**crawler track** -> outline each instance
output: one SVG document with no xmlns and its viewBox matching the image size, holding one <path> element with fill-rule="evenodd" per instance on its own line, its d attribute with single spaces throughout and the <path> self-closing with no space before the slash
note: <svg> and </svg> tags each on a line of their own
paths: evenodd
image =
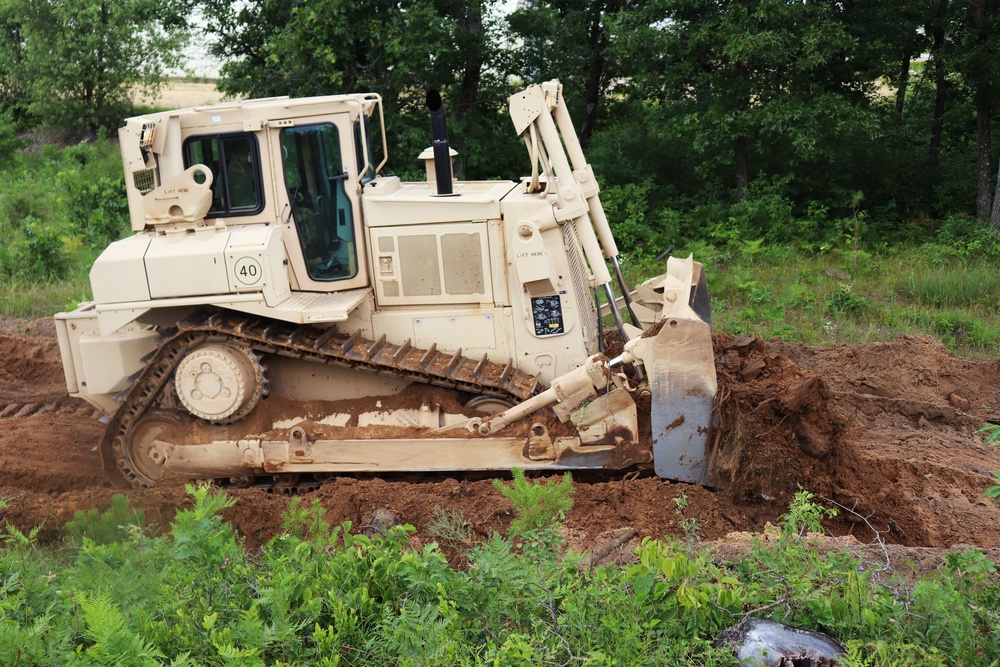
<svg viewBox="0 0 1000 667">
<path fill-rule="evenodd" d="M 189 351 L 208 340 L 227 340 L 246 345 L 261 355 L 277 355 L 380 374 L 391 375 L 480 394 L 521 400 L 532 395 L 538 386 L 538 378 L 519 371 L 509 362 L 502 364 L 489 361 L 486 355 L 477 360 L 464 357 L 461 350 L 453 354 L 440 353 L 433 344 L 429 349 L 414 348 L 408 341 L 400 345 L 387 342 L 384 336 L 376 341 L 363 338 L 359 333 L 345 333 L 334 327 L 325 330 L 309 325 L 300 326 L 204 308 L 192 314 L 173 328 L 163 332 L 157 348 L 131 386 L 120 397 L 120 407 L 110 421 L 101 445 L 102 465 L 114 482 L 121 486 L 150 486 L 153 482 L 139 471 L 129 456 L 132 429 L 140 419 L 162 401 L 177 365 Z"/>
</svg>

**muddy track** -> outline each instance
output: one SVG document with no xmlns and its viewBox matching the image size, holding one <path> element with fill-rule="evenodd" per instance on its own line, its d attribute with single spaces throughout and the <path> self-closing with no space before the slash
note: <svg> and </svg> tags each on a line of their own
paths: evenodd
<svg viewBox="0 0 1000 667">
<path fill-rule="evenodd" d="M 105 469 L 112 470 L 115 485 L 141 487 L 153 484 L 129 458 L 130 432 L 138 421 L 169 393 L 166 389 L 178 365 L 187 354 L 206 341 L 224 341 L 260 354 L 272 354 L 349 368 L 362 372 L 385 374 L 440 386 L 463 389 L 479 394 L 516 400 L 531 397 L 538 385 L 538 378 L 518 371 L 510 360 L 505 364 L 491 363 L 485 354 L 479 360 L 463 357 L 461 349 L 452 354 L 439 352 L 434 344 L 427 350 L 415 348 L 408 341 L 401 346 L 388 343 L 384 334 L 378 341 L 363 339 L 358 332 L 348 335 L 333 327 L 324 331 L 308 325 L 297 326 L 205 308 L 185 318 L 173 331 L 164 334 L 150 360 L 121 400 L 119 410 L 111 418 L 101 449 Z"/>
<path fill-rule="evenodd" d="M 576 547 L 587 550 L 608 531 L 629 526 L 641 536 L 682 535 L 680 519 L 696 518 L 706 539 L 719 539 L 734 531 L 759 531 L 779 518 L 799 485 L 854 511 L 844 512 L 827 527 L 832 533 L 869 541 L 868 523 L 884 532 L 885 541 L 903 546 L 940 548 L 961 544 L 1000 548 L 999 510 L 980 496 L 991 481 L 990 470 L 1000 470 L 1000 453 L 984 444 L 976 429 L 1000 415 L 1000 361 L 960 359 L 930 337 L 906 336 L 887 343 L 825 348 L 717 336 L 721 426 L 715 441 L 714 466 L 727 488 L 718 492 L 650 477 L 601 481 L 579 479 L 565 526 Z M 105 429 L 90 406 L 65 395 L 59 352 L 50 323 L 0 319 L 0 497 L 9 501 L 1 519 L 25 529 L 44 522 L 43 536 L 56 538 L 58 525 L 78 510 L 106 506 L 116 491 L 103 478 L 97 446 Z M 510 524 L 511 506 L 487 481 L 415 481 L 345 478 L 330 480 L 306 499 L 318 498 L 331 522 L 352 521 L 357 526 L 381 506 L 418 528 L 416 540 L 431 540 L 425 528 L 442 513 L 460 512 L 476 534 L 485 536 Z M 276 534 L 288 497 L 255 489 L 235 491 L 239 503 L 227 515 L 253 546 Z M 129 490 L 130 500 L 154 521 L 168 523 L 175 509 L 189 502 L 182 489 Z M 689 503 L 680 517 L 674 499 L 683 495 Z"/>
</svg>

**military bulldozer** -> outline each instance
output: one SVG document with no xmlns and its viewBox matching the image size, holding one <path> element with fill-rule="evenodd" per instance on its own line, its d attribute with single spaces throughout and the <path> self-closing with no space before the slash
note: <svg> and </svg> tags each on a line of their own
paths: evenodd
<svg viewBox="0 0 1000 667">
<path fill-rule="evenodd" d="M 108 246 L 90 270 L 93 300 L 55 317 L 68 391 L 107 413 L 100 453 L 107 476 L 118 486 L 148 486 L 180 480 L 207 479 L 237 486 L 313 485 L 334 474 L 408 473 L 487 474 L 518 468 L 543 471 L 652 469 L 662 477 L 711 485 L 708 441 L 716 383 L 705 273 L 693 259 L 668 258 L 666 272 L 631 289 L 625 284 L 595 175 L 586 161 L 557 81 L 531 86 L 510 98 L 510 116 L 530 155 L 530 175 L 515 181 L 456 181 L 443 104 L 437 92 L 428 93 L 432 144 L 423 154 L 427 180 L 409 183 L 384 173 L 386 137 L 382 99 L 376 94 L 256 99 L 129 118 L 119 132 L 132 234 Z"/>
</svg>

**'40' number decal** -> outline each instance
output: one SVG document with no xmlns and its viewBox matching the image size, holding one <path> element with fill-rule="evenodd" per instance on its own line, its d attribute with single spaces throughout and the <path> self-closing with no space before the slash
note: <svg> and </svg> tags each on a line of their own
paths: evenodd
<svg viewBox="0 0 1000 667">
<path fill-rule="evenodd" d="M 263 272 L 259 263 L 256 259 L 249 257 L 242 257 L 235 264 L 234 271 L 236 279 L 243 285 L 255 285 L 261 283 L 263 276 Z"/>
</svg>

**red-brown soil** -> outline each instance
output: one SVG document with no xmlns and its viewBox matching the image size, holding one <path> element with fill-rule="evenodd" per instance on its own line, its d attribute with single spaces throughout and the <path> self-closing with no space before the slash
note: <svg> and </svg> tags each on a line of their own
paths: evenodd
<svg viewBox="0 0 1000 667">
<path fill-rule="evenodd" d="M 682 519 L 696 519 L 704 538 L 717 541 L 736 531 L 762 532 L 767 522 L 776 523 L 799 486 L 849 509 L 825 524 L 829 533 L 870 541 L 873 526 L 891 546 L 947 548 L 960 544 L 1000 549 L 1000 510 L 981 495 L 1000 466 L 1000 454 L 977 431 L 984 423 L 1000 421 L 1000 360 L 973 361 L 956 356 L 931 337 L 907 336 L 885 343 L 820 348 L 719 335 L 716 340 L 720 393 L 713 459 L 719 491 L 648 477 L 619 477 L 602 482 L 580 477 L 564 525 L 575 548 L 586 550 L 606 540 L 610 530 L 632 527 L 639 538 L 683 535 Z M 8 502 L 0 518 L 24 530 L 44 522 L 42 536 L 57 537 L 59 526 L 77 510 L 107 506 L 116 490 L 104 481 L 96 447 L 102 433 L 98 413 L 83 402 L 66 396 L 58 347 L 50 321 L 29 322 L 0 318 L 0 498 Z M 418 530 L 415 540 L 430 541 L 426 528 L 440 513 L 459 513 L 477 536 L 506 530 L 512 516 L 511 504 L 486 480 L 405 481 L 346 477 L 330 480 L 304 499 L 319 499 L 331 524 L 349 520 L 359 527 L 377 508 L 387 508 Z M 252 548 L 278 533 L 288 497 L 260 489 L 232 490 L 238 502 L 226 515 Z M 189 500 L 181 488 L 128 491 L 130 502 L 164 525 Z"/>
</svg>

